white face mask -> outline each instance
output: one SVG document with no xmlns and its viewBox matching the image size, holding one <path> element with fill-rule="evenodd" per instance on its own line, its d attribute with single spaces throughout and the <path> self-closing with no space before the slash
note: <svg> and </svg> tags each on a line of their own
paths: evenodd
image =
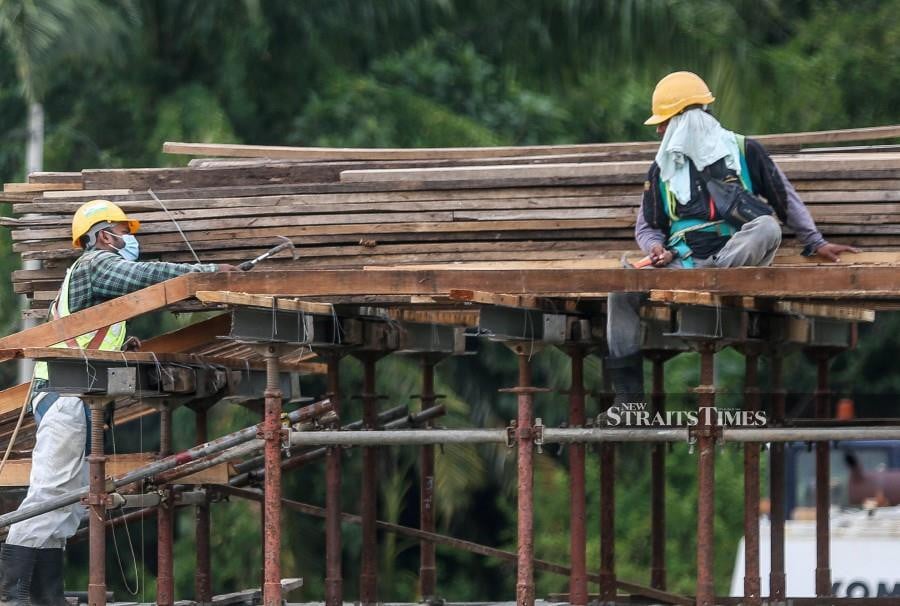
<svg viewBox="0 0 900 606">
<path fill-rule="evenodd" d="M 131 234 L 120 235 L 113 232 L 107 232 L 124 242 L 123 248 L 117 249 L 119 255 L 126 260 L 131 261 L 135 261 L 138 259 L 140 252 L 139 242 L 135 236 Z"/>
</svg>

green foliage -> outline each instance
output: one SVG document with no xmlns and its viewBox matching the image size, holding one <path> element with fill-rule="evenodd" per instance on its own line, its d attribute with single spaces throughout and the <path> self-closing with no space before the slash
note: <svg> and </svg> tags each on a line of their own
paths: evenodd
<svg viewBox="0 0 900 606">
<path fill-rule="evenodd" d="M 22 181 L 26 104 L 40 99 L 46 110 L 45 170 L 172 165 L 187 159 L 160 154 L 163 140 L 180 140 L 338 146 L 411 147 L 566 143 L 653 139 L 653 131 L 643 126 L 655 82 L 668 71 L 687 68 L 704 75 L 718 99 L 712 108 L 729 128 L 751 133 L 866 126 L 894 122 L 900 102 L 900 0 L 823 1 L 745 0 L 502 1 L 498 0 L 310 0 L 305 2 L 172 0 L 110 2 L 103 0 L 0 0 L 0 173 L 5 181 Z M 441 532 L 511 549 L 515 543 L 515 457 L 504 447 L 451 447 L 437 450 L 437 516 Z M 436 386 L 449 413 L 438 424 L 449 427 L 504 427 L 516 415 L 515 397 L 496 390 L 516 384 L 516 360 L 503 346 L 481 341 L 478 356 L 447 359 L 437 367 Z M 881 316 L 873 327 L 863 327 L 860 349 L 836 358 L 832 386 L 876 413 L 897 409 L 900 380 L 891 363 L 898 358 L 898 317 Z M 646 583 L 649 548 L 648 454 L 645 448 L 622 446 L 617 456 L 617 571 L 623 579 Z M 258 505 L 236 501 L 213 508 L 215 590 L 223 592 L 257 585 L 261 554 Z M 671 589 L 693 594 L 696 454 L 677 444 L 667 458 L 669 581 Z M 564 454 L 553 450 L 536 458 L 536 555 L 565 564 L 568 559 L 568 476 Z M 508 599 L 514 589 L 514 571 L 508 564 L 441 547 L 437 548 L 440 596 L 456 600 Z M 741 455 L 729 446 L 718 456 L 716 504 L 716 585 L 725 592 L 741 527 Z M 387 449 L 379 464 L 380 517 L 415 526 L 418 509 L 417 450 Z M 319 519 L 285 513 L 284 571 L 305 577 L 304 599 L 323 595 L 324 539 Z M 382 599 L 409 600 L 416 591 L 417 543 L 384 534 L 381 538 Z M 382 406 L 408 403 L 416 410 L 421 371 L 415 359 L 392 356 L 379 362 L 378 391 L 389 396 Z M 691 406 L 690 389 L 698 383 L 697 355 L 683 355 L 666 364 L 671 406 Z M 534 355 L 534 383 L 560 391 L 569 387 L 569 364 L 565 354 L 551 348 Z M 191 596 L 193 583 L 192 516 L 179 515 L 176 548 L 178 597 Z M 153 599 L 155 523 L 148 521 L 132 533 L 142 580 L 141 601 Z M 785 360 L 793 412 L 808 410 L 814 378 L 807 361 L 798 353 Z M 322 505 L 323 466 L 310 465 L 285 477 L 285 495 Z M 744 360 L 727 350 L 716 357 L 723 403 L 739 402 Z M 348 358 L 342 363 L 343 419 L 359 418 L 362 378 L 359 363 Z M 589 455 L 589 563 L 598 563 L 598 456 Z M 354 598 L 358 573 L 359 527 L 344 525 L 345 596 Z M 258 413 L 224 406 L 213 410 L 211 436 L 257 422 Z M 349 450 L 345 457 L 344 507 L 355 513 L 359 495 L 360 455 Z M 537 396 L 537 412 L 549 426 L 567 421 L 565 397 L 553 392 Z M 10 282 L 0 283 L 0 325 L 10 332 L 17 316 Z M 71 546 L 69 585 L 85 587 L 84 546 Z M 191 413 L 182 409 L 176 417 L 176 448 L 193 443 Z M 7 230 L 0 231 L 0 274 L 18 267 Z M 539 573 L 538 592 L 566 591 L 566 579 Z M 143 337 L 161 329 L 160 316 L 146 316 L 131 327 Z M 600 363 L 594 355 L 585 362 L 588 389 L 600 388 Z M 154 420 L 129 441 L 153 449 Z M 134 581 L 125 535 L 118 533 L 125 576 Z M 127 595 L 110 554 L 110 578 L 119 598 Z M 305 379 L 304 389 L 316 395 L 325 390 L 321 379 Z M 9 364 L 0 380 L 13 380 Z"/>
</svg>

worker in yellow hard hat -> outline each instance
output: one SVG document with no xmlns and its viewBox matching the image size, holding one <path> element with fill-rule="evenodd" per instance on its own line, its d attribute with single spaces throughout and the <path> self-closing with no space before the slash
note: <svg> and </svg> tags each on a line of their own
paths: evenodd
<svg viewBox="0 0 900 606">
<path fill-rule="evenodd" d="M 84 251 L 67 272 L 59 293 L 50 310 L 51 318 L 57 319 L 105 301 L 190 272 L 234 271 L 235 266 L 220 264 L 182 264 L 138 261 L 140 249 L 136 234 L 140 227 L 139 221 L 130 218 L 115 204 L 107 200 L 93 200 L 81 206 L 75 213 L 72 223 L 72 246 Z M 20 508 L 36 505 L 56 495 L 86 486 L 87 480 L 85 457 L 90 430 L 87 409 L 80 398 L 67 396 L 47 390 L 47 363 L 37 363 L 35 369 L 30 398 L 37 429 L 28 492 Z M 82 518 L 83 506 L 77 505 L 52 511 L 12 525 L 0 552 L 0 606 L 20 606 L 29 602 L 35 606 L 61 606 L 66 603 L 63 593 L 63 550 L 67 539 L 75 533 Z M 126 338 L 125 322 L 120 322 L 60 343 L 53 346 L 112 351 L 139 348 L 139 340 Z"/>
<path fill-rule="evenodd" d="M 828 243 L 817 228 L 809 212 L 793 187 L 759 142 L 725 129 L 706 107 L 716 99 L 704 80 L 692 72 L 678 71 L 667 75 L 657 83 L 652 96 L 652 114 L 644 123 L 655 126 L 662 140 L 645 182 L 641 207 L 637 215 L 635 234 L 637 243 L 648 256 L 652 267 L 717 268 L 770 265 L 781 242 L 783 224 L 793 231 L 806 254 L 837 262 L 841 253 L 857 250 L 849 246 Z M 644 400 L 639 308 L 646 296 L 639 293 L 611 293 L 608 303 L 608 338 L 609 356 L 607 364 L 619 402 Z"/>
</svg>

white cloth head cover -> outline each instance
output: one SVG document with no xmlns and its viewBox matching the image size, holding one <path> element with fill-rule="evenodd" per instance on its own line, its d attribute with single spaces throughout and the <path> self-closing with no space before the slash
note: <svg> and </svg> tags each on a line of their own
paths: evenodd
<svg viewBox="0 0 900 606">
<path fill-rule="evenodd" d="M 661 178 L 680 204 L 685 204 L 691 200 L 690 166 L 685 156 L 691 159 L 700 171 L 722 158 L 726 158 L 726 167 L 741 175 L 739 148 L 734 133 L 723 128 L 716 118 L 701 109 L 693 109 L 675 116 L 670 120 L 655 159 L 660 168 Z"/>
</svg>

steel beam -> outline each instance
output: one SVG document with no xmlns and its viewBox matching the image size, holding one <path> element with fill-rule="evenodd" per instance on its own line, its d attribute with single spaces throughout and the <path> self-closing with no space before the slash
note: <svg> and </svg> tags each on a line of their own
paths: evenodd
<svg viewBox="0 0 900 606">
<path fill-rule="evenodd" d="M 324 315 L 247 307 L 237 307 L 232 312 L 232 318 L 230 338 L 239 341 L 263 343 L 276 343 L 306 345 L 318 348 L 359 344 L 359 332 L 358 327 L 351 326 L 352 322 L 333 315 Z"/>
<path fill-rule="evenodd" d="M 641 347 L 646 356 L 649 352 L 673 352 L 671 355 L 675 353 L 689 351 L 690 349 L 681 338 L 669 336 L 674 330 L 672 323 L 652 318 L 643 318 L 641 323 L 642 327 L 641 332 Z"/>
<path fill-rule="evenodd" d="M 746 311 L 733 308 L 719 308 L 689 305 L 675 305 L 673 309 L 673 317 L 675 328 L 672 332 L 663 333 L 663 336 L 680 338 L 690 341 L 702 339 L 716 339 L 724 342 L 731 341 L 745 341 L 748 337 L 749 318 Z"/>
<path fill-rule="evenodd" d="M 47 359 L 49 379 L 46 390 L 64 394 L 85 395 L 129 396 L 141 398 L 164 398 L 174 396 L 201 399 L 220 396 L 224 399 L 235 400 L 258 398 L 265 387 L 266 375 L 264 371 L 252 369 L 242 370 L 231 370 L 207 367 L 199 364 L 195 366 L 119 361 L 89 361 L 89 372 L 85 372 L 85 361 L 76 359 Z M 292 394 L 291 373 L 284 372 L 279 376 L 280 385 L 284 393 Z"/>
<path fill-rule="evenodd" d="M 413 353 L 461 354 L 465 352 L 466 345 L 465 336 L 465 328 L 434 324 L 403 322 L 398 325 L 400 337 L 398 349 L 398 353 Z"/>
<path fill-rule="evenodd" d="M 555 344 L 561 344 L 566 341 L 567 333 L 567 316 L 560 314 L 551 314 L 537 310 L 496 306 L 485 306 L 480 309 L 479 326 L 479 332 L 496 340 L 509 341 L 538 341 Z"/>
</svg>

